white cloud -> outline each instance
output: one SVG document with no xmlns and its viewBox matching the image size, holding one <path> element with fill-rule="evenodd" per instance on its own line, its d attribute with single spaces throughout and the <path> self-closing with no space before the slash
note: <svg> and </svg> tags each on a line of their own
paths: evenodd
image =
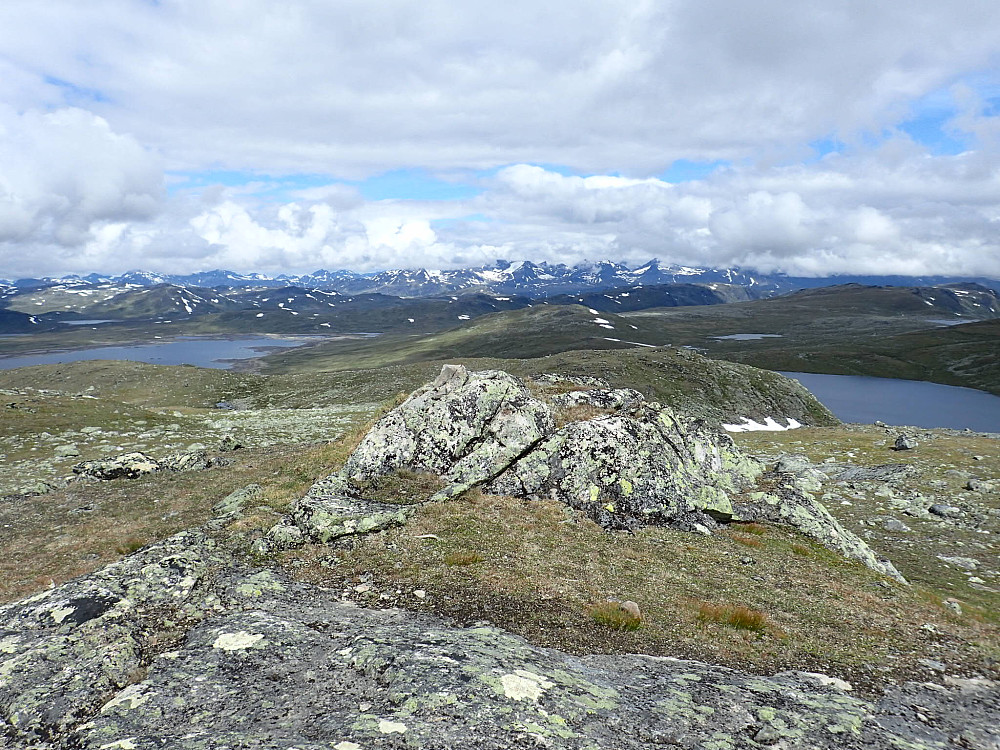
<svg viewBox="0 0 1000 750">
<path fill-rule="evenodd" d="M 172 167 L 201 168 L 207 164 L 268 170 L 317 171 L 348 177 L 404 166 L 487 168 L 517 162 L 556 163 L 587 172 L 656 173 L 678 157 L 735 159 L 793 152 L 811 140 L 839 131 L 842 137 L 895 125 L 916 99 L 995 64 L 1000 42 L 1000 8 L 991 0 L 850 3 L 771 0 L 689 0 L 671 3 L 627 0 L 412 2 L 351 2 L 245 0 L 235 6 L 228 0 L 89 0 L 48 0 L 37 3 L 6 2 L 0 9 L 0 46 L 19 74 L 0 86 L 6 99 L 81 102 L 166 155 Z"/>
<path fill-rule="evenodd" d="M 48 113 L 33 111 L 17 113 L 8 108 L 0 108 L 0 254 L 5 266 L 31 265 L 39 260 L 31 256 L 33 249 L 41 246 L 61 255 L 71 254 L 91 239 L 93 228 L 101 223 L 141 220 L 151 217 L 158 211 L 163 194 L 162 173 L 155 159 L 132 138 L 114 133 L 103 119 L 80 109 L 63 109 Z"/>
<path fill-rule="evenodd" d="M 750 265 L 799 273 L 847 271 L 1000 274 L 997 223 L 1000 219 L 1000 120 L 993 110 L 1000 53 L 1000 8 L 994 0 L 883 2 L 696 0 L 596 0 L 424 2 L 217 0 L 46 0 L 0 3 L 0 274 L 9 275 L 147 267 L 163 271 L 218 267 L 275 272 L 331 267 L 458 266 L 506 256 L 571 262 L 604 258 L 640 262 L 652 256 L 693 264 Z M 369 201 L 342 181 L 405 167 L 458 175 L 485 169 L 482 196 L 452 201 Z M 968 153 L 940 157 L 901 134 L 902 123 L 928 110 L 952 119 L 945 127 L 968 141 Z M 166 198 L 161 166 L 194 174 L 234 170 L 258 175 L 260 183 L 191 189 L 178 182 Z M 732 162 L 705 180 L 675 185 L 653 178 L 678 158 Z M 279 192 L 272 177 L 303 174 L 329 184 Z M 833 136 L 847 144 L 845 152 L 816 161 L 810 142 Z"/>
</svg>

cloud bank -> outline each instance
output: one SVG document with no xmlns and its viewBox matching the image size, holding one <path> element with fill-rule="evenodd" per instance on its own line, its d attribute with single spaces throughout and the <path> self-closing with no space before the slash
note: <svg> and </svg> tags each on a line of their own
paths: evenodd
<svg viewBox="0 0 1000 750">
<path fill-rule="evenodd" d="M 1000 275 L 997 240 L 1000 73 L 1000 6 L 981 0 L 945 6 L 936 0 L 845 2 L 582 0 L 535 3 L 290 0 L 286 2 L 201 0 L 43 0 L 0 7 L 0 276 L 146 268 L 184 271 L 218 267 L 276 272 L 332 267 L 462 266 L 504 257 L 573 262 L 606 258 L 640 263 L 650 257 L 698 265 L 738 265 L 797 273 L 940 273 Z M 469 197 L 429 201 L 419 190 L 392 200 L 365 199 L 365 179 L 394 170 L 417 170 L 470 187 Z M 672 184 L 663 175 L 678 160 L 723 165 L 704 178 Z"/>
</svg>

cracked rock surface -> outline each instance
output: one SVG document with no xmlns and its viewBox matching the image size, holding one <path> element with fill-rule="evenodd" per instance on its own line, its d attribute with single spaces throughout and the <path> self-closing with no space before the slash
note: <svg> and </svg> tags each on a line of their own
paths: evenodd
<svg viewBox="0 0 1000 750">
<path fill-rule="evenodd" d="M 991 748 L 1000 740 L 1000 685 L 984 679 L 953 680 L 945 685 L 910 683 L 892 689 L 877 701 L 854 696 L 847 683 L 819 674 L 792 672 L 763 677 L 693 661 L 641 656 L 576 656 L 538 647 L 492 626 L 458 628 L 432 617 L 395 610 L 369 610 L 340 600 L 336 593 L 288 579 L 276 571 L 240 567 L 226 551 L 199 532 L 187 532 L 133 554 L 99 572 L 0 609 L 0 747 L 37 749 L 274 748 L 289 750 L 376 748 L 726 748 Z"/>
</svg>

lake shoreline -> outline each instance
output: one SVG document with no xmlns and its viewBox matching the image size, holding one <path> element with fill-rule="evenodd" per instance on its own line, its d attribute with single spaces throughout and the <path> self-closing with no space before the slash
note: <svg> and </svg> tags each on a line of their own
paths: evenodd
<svg viewBox="0 0 1000 750">
<path fill-rule="evenodd" d="M 65 364 L 76 361 L 100 359 L 146 362 L 152 364 L 179 365 L 187 364 L 214 369 L 232 369 L 239 363 L 261 359 L 282 350 L 318 344 L 326 341 L 350 337 L 350 335 L 249 333 L 251 334 L 179 334 L 153 340 L 146 338 L 128 342 L 111 342 L 96 345 L 92 342 L 82 346 L 41 347 L 10 354 L 0 354 L 0 369 L 13 369 L 45 364 Z M 183 347 L 196 348 L 213 343 L 237 345 L 231 348 L 239 356 L 226 356 L 230 352 L 223 352 L 221 356 L 210 356 L 209 352 L 190 357 L 168 357 L 168 359 L 198 359 L 198 362 L 162 361 L 163 357 L 153 356 L 152 352 L 162 353 L 164 347 Z M 246 345 L 240 342 L 256 342 Z M 96 352 L 98 356 L 88 356 Z"/>
</svg>

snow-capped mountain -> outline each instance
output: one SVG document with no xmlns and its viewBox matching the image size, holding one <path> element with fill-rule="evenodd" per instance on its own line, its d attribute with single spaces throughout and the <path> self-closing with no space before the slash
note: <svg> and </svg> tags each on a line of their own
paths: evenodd
<svg viewBox="0 0 1000 750">
<path fill-rule="evenodd" d="M 522 295 L 534 298 L 580 294 L 612 289 L 670 284 L 725 284 L 745 287 L 750 297 L 765 297 L 796 290 L 848 283 L 902 286 L 932 286 L 963 281 L 975 282 L 1000 290 L 1000 281 L 980 278 L 873 276 L 842 276 L 819 278 L 792 277 L 781 274 L 763 274 L 740 268 L 705 268 L 662 263 L 654 259 L 636 268 L 610 261 L 573 265 L 543 262 L 497 260 L 494 264 L 477 268 L 441 270 L 419 269 L 394 269 L 366 274 L 345 270 L 318 270 L 310 274 L 269 276 L 257 273 L 239 273 L 220 269 L 185 275 L 166 275 L 135 270 L 113 277 L 97 274 L 0 282 L 0 289 L 16 289 L 18 293 L 54 287 L 88 287 L 106 285 L 147 288 L 164 284 L 222 290 L 269 289 L 290 286 L 340 292 L 344 294 L 385 294 L 403 297 L 423 297 L 446 294 L 484 293 L 498 295 Z"/>
</svg>

